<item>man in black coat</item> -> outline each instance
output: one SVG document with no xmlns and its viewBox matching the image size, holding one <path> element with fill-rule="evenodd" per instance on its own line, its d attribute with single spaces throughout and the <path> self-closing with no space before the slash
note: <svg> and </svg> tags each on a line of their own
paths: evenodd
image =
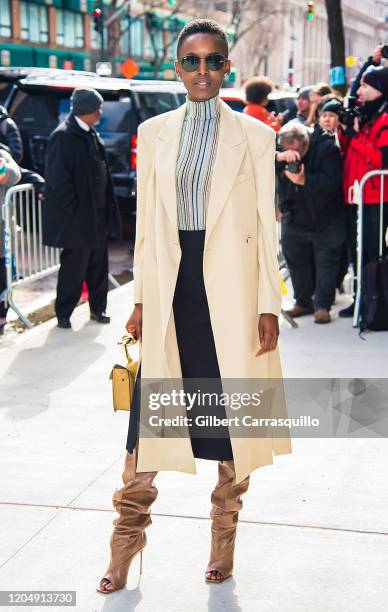
<svg viewBox="0 0 388 612">
<path fill-rule="evenodd" d="M 341 255 L 341 249 L 346 237 L 345 209 L 342 193 L 342 160 L 340 150 L 332 139 L 320 131 L 311 132 L 306 126 L 291 121 L 278 132 L 279 150 L 276 155 L 276 164 L 278 181 L 279 209 L 281 213 L 282 229 L 281 237 L 282 249 L 290 272 L 296 302 L 293 308 L 287 311 L 293 317 L 314 313 L 315 323 L 327 323 L 331 321 L 330 310 L 335 298 L 336 281 Z"/>
<path fill-rule="evenodd" d="M 76 88 L 71 98 L 71 112 L 50 136 L 47 147 L 45 176 L 46 180 L 45 199 L 43 210 L 43 242 L 47 245 L 63 249 L 60 258 L 55 309 L 59 328 L 71 328 L 70 317 L 79 300 L 84 279 L 88 285 L 91 319 L 101 323 L 109 323 L 110 319 L 106 314 L 108 283 L 108 267 L 107 236 L 118 237 L 120 233 L 120 215 L 115 198 L 104 146 L 93 126 L 99 122 L 102 114 L 103 97 L 95 90 L 90 88 Z"/>
</svg>

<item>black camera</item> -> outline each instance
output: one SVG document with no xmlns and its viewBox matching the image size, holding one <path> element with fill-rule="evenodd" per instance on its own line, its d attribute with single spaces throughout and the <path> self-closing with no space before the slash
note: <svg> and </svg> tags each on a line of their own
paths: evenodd
<svg viewBox="0 0 388 612">
<path fill-rule="evenodd" d="M 292 173 L 298 174 L 300 172 L 302 163 L 300 160 L 296 160 L 298 161 L 288 163 L 285 165 L 285 169 Z"/>
<path fill-rule="evenodd" d="M 359 109 L 356 105 L 356 97 L 352 96 L 349 96 L 348 99 L 347 107 L 342 109 L 339 114 L 339 122 L 344 125 L 348 127 L 352 127 L 354 125 L 354 121 L 356 117 L 360 118 L 361 114 Z"/>
<path fill-rule="evenodd" d="M 385 43 L 382 48 L 382 56 L 384 59 L 388 59 L 388 43 Z"/>
</svg>

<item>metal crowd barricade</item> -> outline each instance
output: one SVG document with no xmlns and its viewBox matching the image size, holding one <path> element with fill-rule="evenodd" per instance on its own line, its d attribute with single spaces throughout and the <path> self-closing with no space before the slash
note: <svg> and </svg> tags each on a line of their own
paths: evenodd
<svg viewBox="0 0 388 612">
<path fill-rule="evenodd" d="M 374 177 L 378 176 L 381 178 L 380 185 L 380 208 L 379 231 L 379 256 L 381 257 L 383 253 L 383 235 L 384 225 L 383 221 L 384 209 L 384 177 L 388 175 L 388 170 L 373 170 L 364 175 L 360 182 L 359 191 L 360 200 L 357 213 L 357 262 L 355 279 L 356 281 L 356 292 L 354 313 L 353 320 L 353 327 L 358 327 L 359 323 L 362 295 L 363 267 L 363 217 L 364 195 L 364 188 L 367 181 Z"/>
<path fill-rule="evenodd" d="M 24 184 L 12 187 L 7 190 L 2 210 L 2 218 L 4 223 L 3 236 L 4 251 L 6 270 L 6 289 L 0 297 L 13 309 L 27 328 L 31 328 L 32 324 L 23 314 L 13 300 L 13 289 L 23 284 L 46 277 L 59 269 L 60 261 L 60 249 L 43 245 L 42 232 L 42 201 L 36 198 L 33 184 Z M 120 286 L 115 278 L 109 273 L 109 281 L 116 287 Z"/>
<path fill-rule="evenodd" d="M 44 246 L 42 240 L 42 200 L 36 200 L 34 186 L 29 183 L 12 187 L 7 190 L 2 210 L 2 218 L 4 223 L 3 236 L 7 287 L 3 298 L 16 313 L 26 326 L 31 329 L 32 325 L 19 309 L 14 302 L 12 293 L 14 288 L 28 282 L 42 278 L 59 269 L 59 259 L 60 249 Z"/>
</svg>

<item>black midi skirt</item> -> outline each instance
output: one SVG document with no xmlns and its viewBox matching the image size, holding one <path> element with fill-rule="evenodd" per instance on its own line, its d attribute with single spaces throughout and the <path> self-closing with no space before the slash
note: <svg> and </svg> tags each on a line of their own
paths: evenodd
<svg viewBox="0 0 388 612">
<path fill-rule="evenodd" d="M 222 387 L 203 275 L 203 254 L 205 235 L 205 230 L 196 230 L 192 231 L 178 230 L 182 254 L 173 301 L 173 309 L 184 391 L 202 399 L 201 393 L 222 394 Z M 214 402 L 214 394 L 212 403 L 200 399 L 186 412 L 192 423 L 189 427 L 191 443 L 194 457 L 212 460 L 232 460 L 233 456 L 228 426 L 202 425 L 207 422 L 206 417 L 210 417 L 209 422 L 212 423 L 214 417 L 225 418 L 225 408 Z M 139 368 L 130 415 L 127 443 L 127 450 L 131 453 L 136 445 L 139 431 L 141 367 Z"/>
</svg>

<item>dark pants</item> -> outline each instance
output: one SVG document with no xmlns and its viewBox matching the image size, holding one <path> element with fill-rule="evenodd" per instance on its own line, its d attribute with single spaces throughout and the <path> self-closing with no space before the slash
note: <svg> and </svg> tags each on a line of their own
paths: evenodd
<svg viewBox="0 0 388 612">
<path fill-rule="evenodd" d="M 378 257 L 379 251 L 379 240 L 380 208 L 380 204 L 366 204 L 363 208 L 363 252 L 362 265 L 364 266 Z M 350 260 L 353 264 L 355 275 L 357 274 L 357 226 L 358 206 L 352 205 L 346 205 L 347 221 L 347 242 Z M 383 255 L 387 255 L 388 251 L 385 241 L 385 235 L 388 225 L 388 203 L 385 203 L 383 213 Z M 354 286 L 354 292 L 356 289 L 356 280 Z"/>
<path fill-rule="evenodd" d="M 58 318 L 69 318 L 80 299 L 83 281 L 87 283 L 89 295 L 89 303 L 91 312 L 98 314 L 106 311 L 108 286 L 108 265 L 106 212 L 103 208 L 98 214 L 98 227 L 99 243 L 95 248 L 63 249 L 60 256 L 60 266 L 57 285 L 57 295 L 55 305 L 55 311 Z"/>
<path fill-rule="evenodd" d="M 316 310 L 320 308 L 330 310 L 335 298 L 335 292 L 342 248 L 346 235 L 345 217 L 341 215 L 331 221 L 323 231 L 313 232 L 302 229 L 291 223 L 283 222 L 281 238 L 283 252 L 289 269 L 294 290 L 295 301 L 298 305 Z"/>
<path fill-rule="evenodd" d="M 376 259 L 379 253 L 379 234 L 380 212 L 380 205 L 376 204 L 366 204 L 363 208 L 363 265 L 364 265 Z M 346 205 L 347 215 L 347 223 L 348 241 L 351 259 L 354 265 L 356 265 L 357 259 L 357 216 L 358 206 Z M 383 213 L 383 255 L 387 253 L 387 248 L 385 244 L 385 235 L 388 225 L 388 203 L 385 203 Z"/>
</svg>

